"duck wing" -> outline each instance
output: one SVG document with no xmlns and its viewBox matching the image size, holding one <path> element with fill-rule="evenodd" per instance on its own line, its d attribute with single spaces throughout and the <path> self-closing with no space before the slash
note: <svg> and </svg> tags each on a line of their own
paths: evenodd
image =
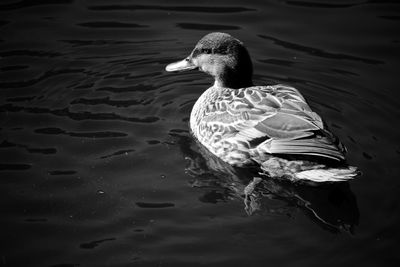
<svg viewBox="0 0 400 267">
<path fill-rule="evenodd" d="M 213 121 L 219 117 L 224 125 L 230 129 L 228 137 L 232 142 L 239 141 L 246 141 L 255 149 L 260 153 L 279 154 L 295 154 L 310 155 L 326 157 L 341 161 L 344 160 L 344 148 L 333 134 L 324 128 L 323 122 L 319 115 L 312 111 L 301 94 L 295 88 L 282 85 L 264 86 L 239 89 L 234 92 L 234 97 L 224 104 L 223 113 L 219 112 L 217 117 L 213 117 Z"/>
<path fill-rule="evenodd" d="M 321 118 L 314 112 L 310 108 L 300 93 L 295 88 L 281 85 L 276 86 L 254 87 L 242 89 L 243 93 L 233 100 L 230 105 L 233 110 L 240 105 L 235 102 L 238 102 L 246 106 L 241 109 L 235 109 L 242 112 L 244 120 L 235 127 L 239 130 L 238 136 L 248 139 L 265 137 L 277 139 L 297 139 L 308 136 L 313 135 L 313 131 L 321 130 L 324 126 Z"/>
</svg>

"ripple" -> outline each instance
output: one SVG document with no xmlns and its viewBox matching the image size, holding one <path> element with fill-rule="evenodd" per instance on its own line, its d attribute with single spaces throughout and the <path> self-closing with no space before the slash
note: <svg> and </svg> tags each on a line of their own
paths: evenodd
<svg viewBox="0 0 400 267">
<path fill-rule="evenodd" d="M 157 140 L 149 140 L 145 141 L 150 145 L 154 145 L 162 143 L 161 142 Z"/>
<path fill-rule="evenodd" d="M 83 27 L 94 28 L 139 28 L 148 27 L 147 25 L 143 25 L 132 23 L 125 23 L 113 21 L 98 21 L 94 22 L 89 22 L 76 24 Z"/>
<path fill-rule="evenodd" d="M 354 76 L 360 76 L 359 74 L 345 70 L 339 69 L 332 68 L 334 69 L 330 69 L 333 71 L 340 74 Z"/>
<path fill-rule="evenodd" d="M 346 3 L 323 3 L 319 2 L 299 1 L 294 1 L 288 0 L 290 1 L 285 1 L 286 4 L 295 6 L 299 6 L 309 8 L 330 8 L 328 9 L 337 8 L 347 8 L 364 5 L 371 4 L 386 4 L 384 3 L 398 4 L 398 1 L 392 0 L 383 1 L 379 0 L 369 0 L 360 2 Z"/>
<path fill-rule="evenodd" d="M 52 77 L 65 74 L 77 73 L 82 74 L 82 73 L 86 74 L 90 74 L 84 69 L 79 68 L 81 69 L 70 69 L 54 70 L 48 71 L 44 73 L 37 78 L 25 81 L 8 82 L 4 82 L 0 83 L 0 88 L 7 89 L 11 88 L 15 88 L 26 87 L 34 85 L 38 83 L 51 77 Z"/>
<path fill-rule="evenodd" d="M 59 5 L 70 4 L 74 2 L 74 0 L 41 0 L 33 1 L 27 0 L 23 0 L 18 2 L 1 5 L 0 6 L 0 11 L 5 11 L 9 10 L 25 8 L 34 6 L 49 5 Z"/>
<path fill-rule="evenodd" d="M 59 264 L 52 265 L 49 267 L 77 267 L 81 265 L 77 263 L 61 263 Z"/>
<path fill-rule="evenodd" d="M 4 140 L 0 145 L 0 148 L 5 148 L 14 147 L 18 145 L 13 143 L 6 141 L 8 140 Z"/>
<path fill-rule="evenodd" d="M 165 102 L 160 106 L 164 107 L 170 105 L 174 103 L 173 101 L 168 101 L 166 102 Z"/>
<path fill-rule="evenodd" d="M 6 164 L 0 163 L 0 171 L 6 171 L 10 170 L 14 171 L 21 171 L 26 170 L 31 168 L 31 165 L 29 164 L 16 163 L 12 164 Z"/>
<path fill-rule="evenodd" d="M 100 159 L 103 159 L 112 157 L 120 155 L 126 155 L 131 152 L 133 152 L 136 150 L 132 149 L 125 149 L 127 150 L 122 150 L 115 152 L 111 154 L 100 157 Z"/>
<path fill-rule="evenodd" d="M 343 113 L 342 112 L 340 109 L 326 103 L 320 102 L 318 102 L 319 105 L 324 107 L 330 109 L 339 113 Z"/>
<path fill-rule="evenodd" d="M 24 220 L 27 222 L 33 222 L 31 223 L 38 222 L 46 222 L 49 220 L 45 218 L 29 218 Z"/>
<path fill-rule="evenodd" d="M 274 59 L 266 59 L 264 60 L 257 60 L 260 62 L 268 64 L 283 66 L 288 67 L 292 66 L 296 63 L 295 62 L 286 60 Z"/>
<path fill-rule="evenodd" d="M 127 117 L 123 116 L 113 113 L 102 113 L 80 112 L 70 112 L 68 108 L 52 110 L 47 108 L 33 107 L 25 107 L 17 106 L 10 104 L 6 104 L 1 106 L 0 107 L 0 112 L 19 112 L 23 111 L 28 113 L 41 114 L 51 114 L 56 116 L 67 117 L 73 120 L 78 120 L 76 121 L 85 120 L 119 120 L 131 122 L 136 123 L 153 123 L 159 121 L 160 119 L 159 117 L 149 116 L 141 118 L 133 117 Z"/>
<path fill-rule="evenodd" d="M 353 137 L 349 136 L 348 137 L 348 138 L 352 143 L 357 144 L 357 143 Z"/>
<path fill-rule="evenodd" d="M 26 148 L 29 153 L 33 153 L 48 154 L 56 154 L 57 152 L 58 151 L 54 148 Z"/>
<path fill-rule="evenodd" d="M 99 46 L 118 45 L 135 44 L 140 45 L 147 44 L 162 43 L 167 42 L 176 41 L 176 39 L 156 39 L 152 40 L 136 41 L 116 40 L 110 39 L 104 39 L 88 40 L 70 39 L 68 40 L 60 40 L 58 41 L 70 44 L 71 44 L 75 47 L 92 46 Z"/>
<path fill-rule="evenodd" d="M 165 208 L 174 207 L 175 205 L 176 204 L 170 203 L 156 203 L 140 202 L 136 202 L 136 205 L 141 208 Z"/>
<path fill-rule="evenodd" d="M 76 90 L 85 89 L 91 88 L 96 84 L 93 82 L 89 83 L 86 83 L 78 86 L 74 86 L 72 87 Z"/>
<path fill-rule="evenodd" d="M 189 133 L 189 131 L 188 130 L 180 129 L 172 129 L 171 128 L 170 133 Z"/>
<path fill-rule="evenodd" d="M 104 79 L 110 79 L 119 78 L 126 79 L 130 77 L 131 77 L 131 73 L 125 72 L 126 73 L 122 72 L 120 73 L 110 74 L 104 77 Z"/>
<path fill-rule="evenodd" d="M 365 152 L 362 153 L 362 154 L 364 158 L 368 159 L 369 160 L 373 159 L 373 157 L 369 154 Z"/>
<path fill-rule="evenodd" d="M 0 148 L 8 148 L 15 147 L 27 149 L 25 150 L 30 153 L 49 154 L 56 154 L 57 152 L 58 151 L 54 148 L 39 148 L 29 147 L 28 145 L 20 144 L 13 143 L 6 140 L 5 140 L 0 144 Z"/>
<path fill-rule="evenodd" d="M 76 47 L 91 46 L 95 46 L 114 45 L 126 44 L 130 44 L 133 42 L 127 41 L 108 40 L 59 40 L 62 42 L 71 44 Z"/>
<path fill-rule="evenodd" d="M 108 138 L 123 137 L 128 136 L 128 134 L 119 132 L 112 132 L 108 131 L 102 132 L 68 132 L 58 128 L 54 128 L 48 127 L 50 128 L 42 128 L 34 130 L 35 133 L 45 134 L 54 135 L 67 135 L 73 137 L 94 138 Z"/>
<path fill-rule="evenodd" d="M 198 99 L 192 99 L 188 100 L 180 104 L 179 107 L 181 108 L 187 105 L 192 106 L 194 105 L 197 100 Z"/>
<path fill-rule="evenodd" d="M 154 101 L 152 100 L 154 99 L 145 99 L 137 100 L 133 99 L 129 100 L 113 100 L 109 98 L 111 97 L 106 97 L 102 98 L 94 98 L 92 99 L 82 98 L 72 101 L 71 104 L 75 104 L 94 105 L 100 105 L 102 104 L 111 106 L 116 107 L 128 107 L 138 105 L 147 105 Z"/>
<path fill-rule="evenodd" d="M 96 247 L 101 243 L 108 241 L 113 241 L 117 239 L 115 238 L 108 238 L 104 239 L 95 241 L 93 241 L 86 243 L 82 243 L 80 246 L 80 248 L 87 249 L 92 249 Z"/>
<path fill-rule="evenodd" d="M 72 175 L 77 173 L 77 171 L 73 170 L 52 170 L 54 171 L 49 171 L 48 174 L 51 175 Z"/>
<path fill-rule="evenodd" d="M 356 94 L 351 91 L 347 91 L 339 88 L 337 87 L 330 86 L 326 84 L 323 84 L 319 82 L 308 80 L 296 78 L 288 77 L 286 78 L 273 76 L 271 75 L 264 75 L 263 77 L 268 79 L 272 81 L 278 81 L 286 83 L 296 83 L 308 85 L 317 87 L 318 88 L 325 88 L 331 90 L 335 92 L 339 92 L 350 96 L 357 96 Z"/>
<path fill-rule="evenodd" d="M 52 58 L 62 56 L 63 54 L 58 52 L 54 52 L 37 50 L 12 50 L 8 51 L 0 52 L 0 56 L 3 57 L 25 56 L 32 57 L 45 57 Z"/>
<path fill-rule="evenodd" d="M 127 10 L 127 11 L 144 10 L 156 10 L 169 11 L 184 12 L 207 13 L 236 13 L 241 12 L 256 11 L 253 9 L 232 6 L 228 7 L 202 6 L 167 6 L 145 5 L 94 5 L 88 7 L 89 10 L 104 11 Z"/>
<path fill-rule="evenodd" d="M 4 72 L 9 71 L 13 71 L 17 70 L 28 69 L 29 67 L 30 66 L 22 65 L 12 65 L 8 66 L 0 67 L 0 70 Z"/>
<path fill-rule="evenodd" d="M 383 15 L 381 16 L 377 16 L 380 18 L 388 20 L 393 20 L 398 21 L 400 20 L 400 16 L 392 15 Z"/>
<path fill-rule="evenodd" d="M 349 4 L 341 3 L 324 3 L 316 2 L 298 1 L 287 1 L 285 2 L 289 5 L 300 6 L 310 8 L 346 8 L 356 6 L 361 4 L 363 3 L 347 3 Z"/>
<path fill-rule="evenodd" d="M 147 78 L 157 76 L 163 73 L 161 72 L 157 72 L 159 71 L 151 73 L 146 73 L 142 75 L 134 75 L 131 73 L 121 73 L 108 75 L 102 78 L 105 80 L 108 79 L 112 79 L 119 78 L 125 80 L 136 80 L 140 78 L 144 78 L 149 79 Z M 137 67 L 137 64 L 142 63 L 140 64 L 147 63 L 151 63 L 155 61 L 153 60 L 146 59 L 142 59 L 140 60 L 136 60 L 135 64 Z M 132 62 L 130 62 L 125 62 L 125 64 L 128 64 Z M 118 63 L 116 62 L 109 62 L 112 63 Z"/>
<path fill-rule="evenodd" d="M 327 52 L 321 49 L 305 46 L 293 43 L 288 42 L 269 36 L 262 35 L 258 35 L 260 38 L 273 41 L 275 44 L 283 47 L 289 49 L 293 50 L 307 53 L 307 54 L 319 57 L 326 58 L 345 60 L 360 61 L 364 63 L 377 65 L 378 64 L 384 64 L 384 62 L 379 60 L 364 58 L 349 55 L 343 54 L 333 53 Z"/>
<path fill-rule="evenodd" d="M 9 102 L 21 102 L 30 101 L 34 99 L 36 97 L 34 96 L 29 96 L 25 97 L 17 97 L 7 98 L 6 101 Z"/>
<path fill-rule="evenodd" d="M 241 27 L 226 25 L 213 24 L 209 24 L 189 23 L 177 23 L 176 26 L 183 29 L 200 30 L 211 31 L 215 31 L 234 30 L 239 30 L 240 28 Z"/>
<path fill-rule="evenodd" d="M 113 87 L 115 86 L 102 87 L 95 90 L 97 91 L 105 91 L 115 93 L 134 92 L 144 92 L 156 90 L 157 88 L 153 86 L 149 85 L 139 84 L 140 85 L 136 85 L 124 87 Z"/>
</svg>

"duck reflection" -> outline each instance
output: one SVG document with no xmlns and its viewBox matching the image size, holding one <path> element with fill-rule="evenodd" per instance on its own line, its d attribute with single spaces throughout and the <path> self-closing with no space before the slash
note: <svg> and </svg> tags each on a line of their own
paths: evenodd
<svg viewBox="0 0 400 267">
<path fill-rule="evenodd" d="M 170 135 L 174 137 L 174 143 L 179 146 L 187 161 L 186 172 L 193 178 L 190 183 L 193 187 L 205 188 L 209 189 L 200 199 L 200 201 L 214 203 L 236 199 L 243 199 L 245 210 L 249 215 L 256 213 L 278 213 L 293 217 L 298 210 L 305 213 L 308 217 L 322 228 L 332 232 L 348 232 L 352 234 L 359 220 L 359 212 L 355 195 L 352 192 L 348 182 L 325 183 L 319 184 L 301 184 L 259 176 L 257 169 L 243 168 L 235 168 L 217 158 L 201 145 L 196 142 L 188 133 L 171 131 Z"/>
</svg>

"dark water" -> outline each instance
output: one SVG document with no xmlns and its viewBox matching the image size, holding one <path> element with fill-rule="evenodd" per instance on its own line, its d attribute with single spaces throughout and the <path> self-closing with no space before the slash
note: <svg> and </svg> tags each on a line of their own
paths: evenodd
<svg viewBox="0 0 400 267">
<path fill-rule="evenodd" d="M 0 1 L 0 156 L 0 266 L 362 266 L 395 266 L 399 263 L 400 181 L 399 107 L 399 41 L 400 5 L 393 1 L 197 1 L 192 3 L 181 1 L 92 1 L 52 0 L 22 1 Z M 199 38 L 211 31 L 227 31 L 246 43 L 254 62 L 256 84 L 285 83 L 299 88 L 314 108 L 348 147 L 348 162 L 362 170 L 362 176 L 347 184 L 313 187 L 266 180 L 246 209 L 242 190 L 252 177 L 244 170 L 233 170 L 206 155 L 193 141 L 188 132 L 188 118 L 195 99 L 211 84 L 211 79 L 200 72 L 173 74 L 164 72 L 164 65 L 187 55 Z"/>
</svg>

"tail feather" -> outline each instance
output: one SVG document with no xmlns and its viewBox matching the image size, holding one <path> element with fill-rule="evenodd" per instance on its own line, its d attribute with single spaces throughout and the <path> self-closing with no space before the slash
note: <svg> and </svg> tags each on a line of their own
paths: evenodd
<svg viewBox="0 0 400 267">
<path fill-rule="evenodd" d="M 344 165 L 334 167 L 319 163 L 305 160 L 289 160 L 273 156 L 268 159 L 259 163 L 262 171 L 262 174 L 272 178 L 281 178 L 288 179 L 292 181 L 302 181 L 325 182 L 337 182 L 346 181 L 355 178 L 359 173 L 358 169 L 352 166 Z"/>
<path fill-rule="evenodd" d="M 295 177 L 300 180 L 308 180 L 316 182 L 337 182 L 350 180 L 357 176 L 359 173 L 356 167 L 350 166 L 346 168 L 337 168 L 319 169 L 315 169 L 303 171 L 300 172 L 295 174 Z"/>
<path fill-rule="evenodd" d="M 257 148 L 271 154 L 293 154 L 312 155 L 325 157 L 340 161 L 345 160 L 344 154 L 344 150 L 340 149 L 334 144 L 325 139 L 321 138 L 315 139 L 298 139 L 297 140 L 283 139 L 278 140 L 274 139 L 269 139 L 259 145 Z"/>
</svg>

